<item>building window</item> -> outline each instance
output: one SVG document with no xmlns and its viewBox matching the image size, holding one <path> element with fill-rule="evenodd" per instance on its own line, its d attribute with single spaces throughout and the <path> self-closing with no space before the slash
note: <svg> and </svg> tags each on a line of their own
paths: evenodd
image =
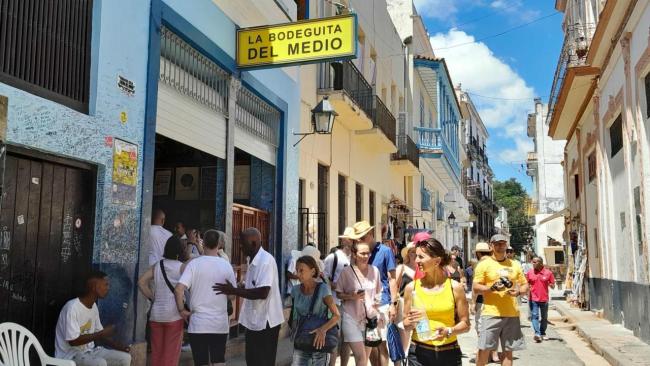
<svg viewBox="0 0 650 366">
<path fill-rule="evenodd" d="M 589 183 L 590 183 L 595 179 L 596 175 L 596 159 L 595 152 L 593 152 L 589 155 L 588 160 L 588 171 Z"/>
<path fill-rule="evenodd" d="M 577 173 L 575 176 L 574 174 L 574 186 L 575 198 L 578 199 L 580 195 L 580 191 L 579 176 Z"/>
<path fill-rule="evenodd" d="M 645 76 L 644 81 L 645 86 L 646 106 L 646 118 L 650 118 L 650 73 Z"/>
<path fill-rule="evenodd" d="M 362 198 L 363 192 L 363 186 L 357 183 L 355 187 L 355 201 L 356 205 L 355 208 L 356 213 L 355 218 L 356 218 L 356 222 L 358 222 L 362 220 L 362 206 L 363 202 Z"/>
<path fill-rule="evenodd" d="M 28 92 L 64 105 L 84 113 L 88 113 L 91 38 L 93 0 L 65 1 L 46 1 L 4 0 L 0 4 L 0 51 L 0 81 Z"/>
<path fill-rule="evenodd" d="M 622 117 L 623 116 L 619 115 L 609 128 L 610 141 L 611 153 L 610 157 L 614 157 L 621 149 L 623 145 L 622 126 Z"/>
<path fill-rule="evenodd" d="M 301 20 L 308 19 L 308 0 L 294 0 L 297 6 L 297 20 Z"/>
<path fill-rule="evenodd" d="M 369 217 L 370 225 L 375 225 L 375 192 L 373 191 L 369 191 Z"/>
<path fill-rule="evenodd" d="M 318 190 L 317 203 L 318 211 L 313 219 L 317 222 L 318 235 L 316 239 L 318 247 L 322 254 L 328 252 L 328 241 L 327 237 L 328 231 L 328 227 L 327 223 L 328 217 L 328 198 L 329 167 L 318 164 Z"/>
<path fill-rule="evenodd" d="M 338 178 L 338 230 L 339 234 L 343 233 L 347 225 L 347 180 L 345 176 L 339 175 Z"/>
</svg>

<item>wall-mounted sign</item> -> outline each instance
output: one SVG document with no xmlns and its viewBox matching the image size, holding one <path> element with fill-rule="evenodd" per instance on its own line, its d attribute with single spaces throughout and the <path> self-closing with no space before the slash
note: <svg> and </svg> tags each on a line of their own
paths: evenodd
<svg viewBox="0 0 650 366">
<path fill-rule="evenodd" d="M 113 203 L 117 204 L 133 206 L 136 204 L 137 172 L 138 172 L 138 146 L 134 144 L 118 139 L 114 139 L 112 179 L 113 187 Z"/>
<path fill-rule="evenodd" d="M 237 49 L 236 58 L 238 67 L 255 67 L 272 65 L 285 66 L 289 64 L 323 61 L 333 59 L 355 58 L 356 52 L 356 37 L 357 21 L 355 14 L 317 19 L 277 25 L 238 29 L 237 34 Z"/>
<path fill-rule="evenodd" d="M 123 92 L 129 96 L 133 96 L 135 93 L 135 83 L 132 81 L 120 75 L 118 75 L 118 88 Z"/>
</svg>

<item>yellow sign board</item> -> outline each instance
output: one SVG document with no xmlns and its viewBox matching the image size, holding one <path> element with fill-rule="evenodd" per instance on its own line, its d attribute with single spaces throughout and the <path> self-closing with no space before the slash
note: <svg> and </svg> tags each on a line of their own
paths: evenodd
<svg viewBox="0 0 650 366">
<path fill-rule="evenodd" d="M 277 25 L 238 29 L 237 34 L 237 52 L 236 56 L 237 66 L 245 68 L 273 65 L 282 65 L 332 59 L 350 58 L 356 56 L 356 36 L 357 22 L 355 13 L 348 15 L 317 19 Z"/>
</svg>

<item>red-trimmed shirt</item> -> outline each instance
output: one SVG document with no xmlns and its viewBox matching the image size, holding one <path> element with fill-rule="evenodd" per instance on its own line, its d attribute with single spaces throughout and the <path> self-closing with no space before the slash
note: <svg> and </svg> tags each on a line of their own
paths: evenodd
<svg viewBox="0 0 650 366">
<path fill-rule="evenodd" d="M 526 277 L 531 289 L 531 297 L 532 301 L 539 302 L 549 302 L 549 285 L 555 285 L 555 279 L 553 273 L 548 269 L 544 267 L 539 271 L 533 269 L 527 272 Z"/>
</svg>

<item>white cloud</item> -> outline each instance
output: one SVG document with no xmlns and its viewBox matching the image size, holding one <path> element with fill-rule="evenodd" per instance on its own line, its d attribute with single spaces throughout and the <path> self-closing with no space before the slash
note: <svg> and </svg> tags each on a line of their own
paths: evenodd
<svg viewBox="0 0 650 366">
<path fill-rule="evenodd" d="M 526 160 L 528 151 L 533 151 L 534 146 L 531 140 L 527 138 L 517 137 L 514 140 L 515 147 L 507 149 L 497 152 L 500 159 L 508 163 L 517 162 L 519 163 Z"/>
<path fill-rule="evenodd" d="M 490 3 L 490 7 L 494 9 L 509 15 L 511 19 L 516 19 L 524 21 L 530 21 L 539 16 L 540 12 L 536 10 L 531 10 L 529 6 L 528 7 L 524 6 L 522 0 L 495 0 Z"/>
<path fill-rule="evenodd" d="M 491 138 L 501 137 L 512 141 L 511 148 L 506 150 L 496 151 L 496 154 L 508 162 L 525 160 L 525 152 L 532 150 L 532 144 L 526 135 L 526 116 L 533 108 L 534 91 L 517 72 L 512 69 L 507 63 L 500 59 L 482 42 L 475 42 L 475 38 L 462 31 L 452 29 L 445 34 L 439 33 L 430 38 L 436 56 L 445 58 L 452 80 L 453 84 L 461 83 L 463 89 L 469 92 L 472 99 L 477 108 L 486 127 L 491 128 Z M 462 46 L 449 48 L 448 47 L 466 43 Z"/>
</svg>

